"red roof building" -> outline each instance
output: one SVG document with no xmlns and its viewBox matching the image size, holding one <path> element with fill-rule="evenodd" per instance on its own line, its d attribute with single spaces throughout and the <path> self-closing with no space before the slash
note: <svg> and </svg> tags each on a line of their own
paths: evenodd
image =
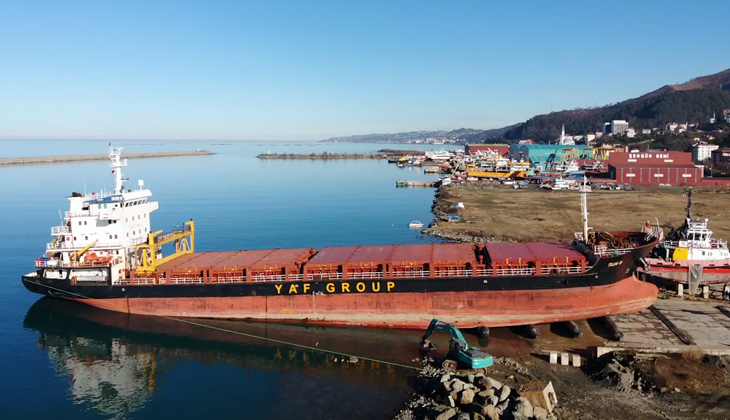
<svg viewBox="0 0 730 420">
<path fill-rule="evenodd" d="M 465 154 L 469 155 L 474 154 L 478 151 L 486 152 L 488 150 L 496 151 L 502 156 L 508 155 L 510 147 L 508 144 L 465 144 Z"/>
<path fill-rule="evenodd" d="M 610 154 L 608 164 L 610 177 L 621 183 L 636 185 L 657 185 L 661 184 L 680 185 L 697 185 L 703 182 L 704 166 L 693 164 L 691 153 L 674 151 L 647 151 L 645 152 L 615 152 Z"/>
</svg>

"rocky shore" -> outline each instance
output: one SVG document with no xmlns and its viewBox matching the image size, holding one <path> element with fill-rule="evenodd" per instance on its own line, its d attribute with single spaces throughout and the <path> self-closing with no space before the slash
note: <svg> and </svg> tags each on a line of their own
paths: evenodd
<svg viewBox="0 0 730 420">
<path fill-rule="evenodd" d="M 425 363 L 416 380 L 417 395 L 393 418 L 400 420 L 434 419 L 439 420 L 498 420 L 503 419 L 526 420 L 530 419 L 543 420 L 557 420 L 556 416 L 543 407 L 533 405 L 528 399 L 521 395 L 516 387 L 511 386 L 481 372 L 470 372 L 452 373 Z M 503 358 L 498 362 L 513 366 L 516 370 L 528 373 L 525 369 L 509 358 Z M 506 379 L 514 384 L 515 375 L 509 375 Z"/>
<path fill-rule="evenodd" d="M 0 166 L 7 165 L 22 165 L 35 164 L 58 163 L 88 161 L 109 160 L 108 154 L 90 154 L 88 155 L 64 155 L 56 156 L 34 157 L 4 158 L 0 158 Z M 125 153 L 124 158 L 136 159 L 145 158 L 174 157 L 185 156 L 190 156 L 213 155 L 213 152 L 200 150 L 194 151 L 161 152 L 139 153 Z"/>
</svg>

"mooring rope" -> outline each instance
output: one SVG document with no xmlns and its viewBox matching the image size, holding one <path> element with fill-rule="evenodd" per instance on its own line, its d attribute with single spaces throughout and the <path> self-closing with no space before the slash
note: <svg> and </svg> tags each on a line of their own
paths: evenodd
<svg viewBox="0 0 730 420">
<path fill-rule="evenodd" d="M 408 369 L 420 370 L 420 367 L 414 366 L 383 360 L 355 355 L 320 348 L 311 346 L 257 335 L 228 329 L 211 325 L 205 324 L 187 319 L 151 313 L 145 313 L 145 315 L 158 317 L 187 324 L 210 329 L 275 343 L 329 354 L 353 357 L 360 359 Z M 114 302 L 108 302 L 104 299 L 99 299 L 93 298 L 80 294 L 68 291 L 34 281 L 25 279 L 25 281 L 53 290 L 84 299 L 103 301 L 114 306 Z"/>
</svg>

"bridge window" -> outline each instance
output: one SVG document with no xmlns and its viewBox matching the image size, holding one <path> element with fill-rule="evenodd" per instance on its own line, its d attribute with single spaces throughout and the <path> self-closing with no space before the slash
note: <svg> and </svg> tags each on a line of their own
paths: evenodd
<svg viewBox="0 0 730 420">
<path fill-rule="evenodd" d="M 118 237 L 115 233 L 114 238 L 114 239 L 118 239 Z"/>
<path fill-rule="evenodd" d="M 85 236 L 85 240 L 88 240 L 88 236 Z"/>
</svg>

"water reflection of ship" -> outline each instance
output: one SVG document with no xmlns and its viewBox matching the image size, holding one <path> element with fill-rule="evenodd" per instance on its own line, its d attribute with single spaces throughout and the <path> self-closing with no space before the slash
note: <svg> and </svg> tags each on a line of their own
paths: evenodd
<svg viewBox="0 0 730 420">
<path fill-rule="evenodd" d="M 27 313 L 23 326 L 40 332 L 39 346 L 47 351 L 56 370 L 70 377 L 73 399 L 78 404 L 90 403 L 95 409 L 105 414 L 129 413 L 140 409 L 155 390 L 158 375 L 169 370 L 179 360 L 197 360 L 207 364 L 224 363 L 259 370 L 295 371 L 302 376 L 324 376 L 354 383 L 400 386 L 406 383 L 408 371 L 385 363 L 363 360 L 355 364 L 336 362 L 339 353 L 411 365 L 411 359 L 418 357 L 420 331 L 364 328 L 343 328 L 216 320 L 202 320 L 198 322 L 221 329 L 208 328 L 159 317 L 131 315 L 103 310 L 63 300 L 44 298 L 35 303 Z M 493 339 L 489 352 L 511 352 L 515 346 L 522 347 L 522 342 Z M 330 350 L 338 353 L 328 353 L 262 340 L 254 336 Z M 440 349 L 448 349 L 448 337 L 436 337 L 435 342 Z M 239 335 L 224 330 L 238 331 L 252 336 Z M 478 344 L 476 337 L 470 337 L 474 344 Z"/>
</svg>

